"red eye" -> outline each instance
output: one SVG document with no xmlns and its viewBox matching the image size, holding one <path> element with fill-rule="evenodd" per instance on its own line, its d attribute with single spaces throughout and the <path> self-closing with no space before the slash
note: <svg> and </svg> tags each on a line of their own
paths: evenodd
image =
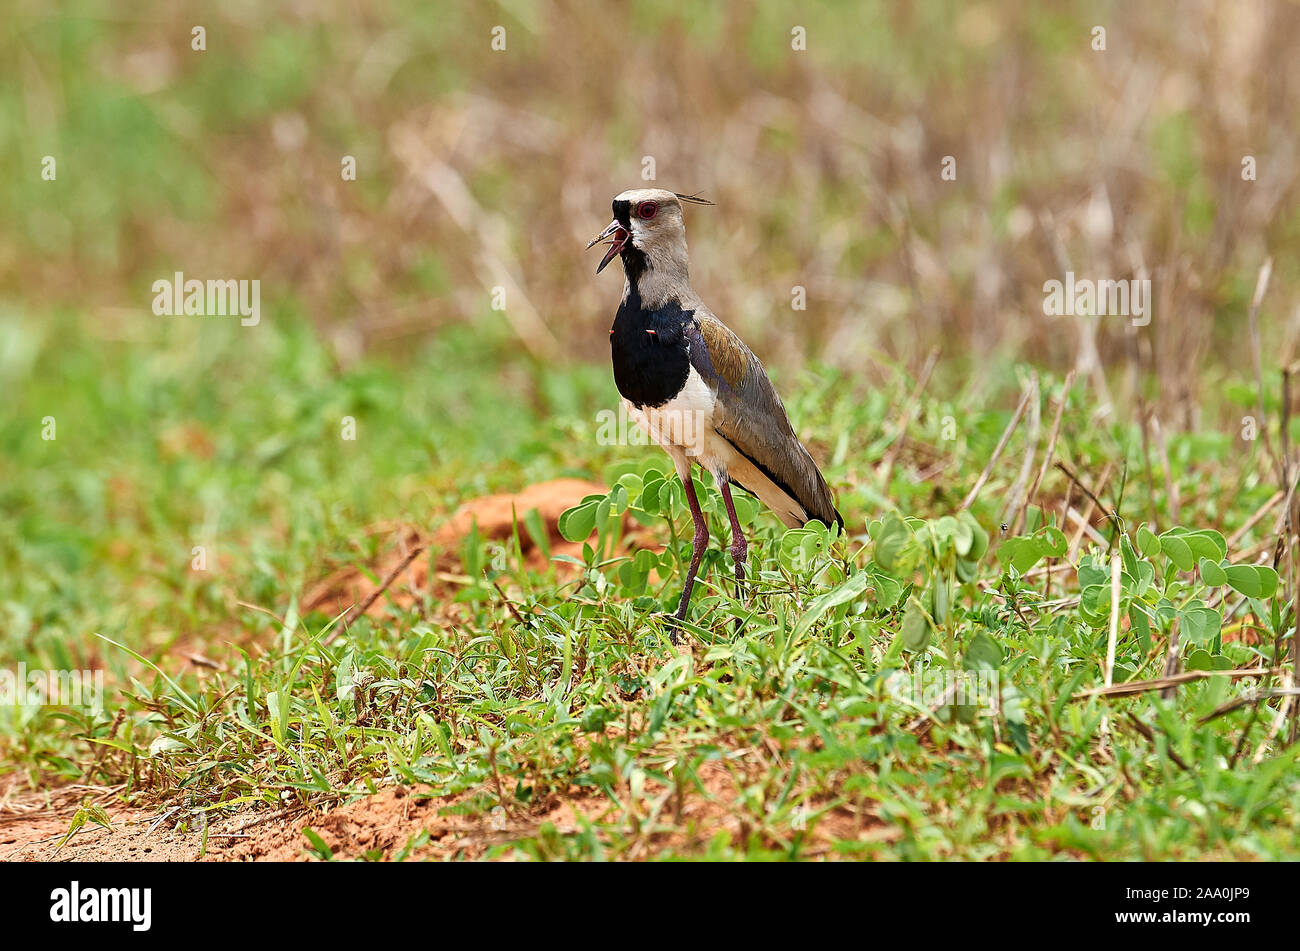
<svg viewBox="0 0 1300 951">
<path fill-rule="evenodd" d="M 645 201 L 640 203 L 637 209 L 637 213 L 640 218 L 646 220 L 652 219 L 657 212 L 657 203 L 653 201 Z"/>
</svg>

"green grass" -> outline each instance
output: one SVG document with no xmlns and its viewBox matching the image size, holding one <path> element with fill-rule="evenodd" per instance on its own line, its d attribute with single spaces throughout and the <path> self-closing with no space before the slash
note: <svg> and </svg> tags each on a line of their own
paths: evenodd
<svg viewBox="0 0 1300 951">
<path fill-rule="evenodd" d="M 0 706 L 0 781 L 41 788 L 79 782 L 122 786 L 122 799 L 180 808 L 181 823 L 224 811 L 323 808 L 398 782 L 450 797 L 448 809 L 539 822 L 558 801 L 578 806 L 577 828 L 543 825 L 485 853 L 534 857 L 1293 858 L 1299 789 L 1290 721 L 1270 740 L 1280 695 L 1227 708 L 1255 685 L 1276 692 L 1282 676 L 1230 679 L 1224 671 L 1290 663 L 1295 625 L 1291 554 L 1269 575 L 1278 509 L 1234 535 L 1278 491 L 1282 371 L 1296 351 L 1297 182 L 1285 179 L 1297 132 L 1275 119 L 1296 96 L 1284 70 L 1263 81 L 1255 69 L 1294 39 L 1294 19 L 1261 7 L 1226 36 L 1215 6 L 1177 22 L 1134 4 L 821 4 L 800 13 L 809 48 L 792 51 L 790 13 L 778 3 L 582 5 L 543 18 L 532 5 L 319 4 L 294 14 L 253 6 L 205 14 L 208 50 L 189 49 L 195 11 L 155 2 L 122 20 L 100 0 L 80 0 L 56 17 L 23 0 L 0 34 L 0 174 L 0 668 L 106 670 L 105 709 Z M 580 246 L 651 156 L 661 185 L 706 191 L 719 205 L 689 218 L 693 274 L 701 295 L 771 366 L 791 415 L 834 486 L 849 532 L 787 531 L 744 501 L 755 597 L 737 602 L 716 494 L 702 486 L 714 534 L 684 653 L 670 647 L 662 613 L 675 606 L 690 534 L 681 496 L 656 449 L 600 444 L 597 413 L 617 405 L 604 343 L 618 279 L 594 280 Z M 305 592 L 346 565 L 376 579 L 398 521 L 430 537 L 460 502 L 566 475 L 602 480 L 611 490 L 563 519 L 587 550 L 530 568 L 516 545 L 469 535 L 438 554 L 455 578 L 413 604 L 351 622 L 302 608 Z M 1064 392 L 1064 370 L 1080 364 L 1081 324 L 1042 318 L 1042 283 L 1068 266 L 1087 277 L 1134 277 L 1141 261 L 1159 300 L 1150 328 L 1099 320 L 1095 344 L 1113 400 L 1101 407 L 1093 376 Z M 958 514 L 1032 379 L 1041 389 L 1033 478 L 1060 398 L 1066 400 L 1056 452 L 1120 519 L 1093 512 L 1080 548 L 1061 550 L 1064 502 L 1086 509 L 1082 493 L 1050 466 L 1022 530 L 1012 518 L 1033 415 L 1021 422 L 967 515 Z M 262 323 L 151 315 L 149 287 L 172 272 L 262 281 Z M 1159 676 L 1176 623 L 1180 664 L 1206 679 L 1105 700 L 1112 554 L 1120 554 L 1116 683 Z M 912 698 L 897 679 L 968 671 L 997 678 L 998 709 Z M 490 303 L 500 263 L 561 345 L 538 360 Z M 1274 276 L 1254 335 L 1244 330 L 1261 263 L 1271 256 Z M 914 372 L 938 344 L 939 364 L 918 397 Z M 1109 25 L 1109 51 L 1088 46 L 1096 22 Z M 522 511 L 519 538 L 551 535 Z M 1259 158 L 1259 182 L 1240 179 L 1245 153 Z M 428 157 L 457 201 L 427 184 Z M 507 54 L 488 46 L 496 24 L 509 31 Z M 340 156 L 357 158 L 357 181 L 339 178 Z M 414 829 L 405 857 L 432 854 Z M 937 177 L 947 155 L 957 157 L 957 181 Z M 806 288 L 808 310 L 791 310 L 792 287 Z M 1248 414 L 1269 441 L 1241 438 Z"/>
<path fill-rule="evenodd" d="M 106 664 L 110 691 L 104 711 L 6 708 L 0 712 L 2 762 L 32 783 L 125 782 L 127 794 L 196 810 L 328 805 L 394 782 L 471 795 L 460 808 L 525 816 L 561 798 L 583 803 L 590 826 L 566 836 L 552 828 L 493 850 L 543 857 L 1195 858 L 1295 857 L 1296 749 L 1276 742 L 1251 766 L 1273 717 L 1270 706 L 1212 714 L 1251 682 L 1216 678 L 1124 699 L 1071 699 L 1102 684 L 1111 589 L 1105 547 L 1087 543 L 1072 565 L 1054 528 L 1061 502 L 1034 511 L 1022 539 L 1003 539 L 997 519 L 1024 448 L 1019 432 L 968 516 L 951 518 L 1009 419 L 1008 410 L 960 412 L 967 399 L 924 397 L 887 487 L 866 462 L 887 451 L 909 380 L 881 390 L 828 374 L 784 382 L 801 433 L 848 435 L 818 450 L 850 526 L 846 538 L 819 529 L 784 531 L 754 504 L 739 505 L 752 540 L 753 602 L 735 601 L 719 498 L 702 484 L 714 534 L 684 653 L 670 647 L 662 614 L 674 604 L 691 534 L 680 488 L 657 449 L 597 445 L 595 416 L 613 397 L 602 366 L 538 371 L 528 399 L 504 414 L 488 366 L 500 372 L 503 350 L 490 334 L 449 334 L 403 361 L 375 359 L 338 373 L 315 338 L 286 314 L 256 332 L 175 322 L 149 361 L 134 360 L 130 348 L 62 335 L 60 322 L 6 322 L 7 353 L 26 354 L 29 386 L 4 426 L 0 593 L 6 649 L 33 668 Z M 1238 446 L 1229 438 L 1175 437 L 1170 447 L 1192 549 L 1211 563 L 1187 562 L 1167 516 L 1163 472 L 1147 486 L 1136 433 L 1089 426 L 1080 387 L 1065 412 L 1058 452 L 1086 481 L 1110 459 L 1130 463 L 1122 501 L 1123 617 L 1115 664 L 1116 682 L 1159 676 L 1172 618 L 1180 618 L 1186 665 L 1211 669 L 1271 665 L 1277 632 L 1285 660 L 1291 622 L 1284 586 L 1245 601 L 1215 573 L 1223 538 L 1273 493 L 1265 479 L 1240 481 Z M 298 612 L 297 595 L 340 563 L 373 564 L 383 539 L 366 534 L 369 523 L 400 517 L 428 527 L 463 498 L 569 473 L 603 478 L 615 490 L 565 519 L 565 532 L 590 536 L 584 559 L 539 573 L 472 535 L 457 553 L 467 578 L 449 605 L 427 601 L 338 629 L 338 618 Z M 997 673 L 999 711 L 915 697 L 889 678 L 951 669 Z M 194 645 L 226 662 L 226 672 L 185 673 L 175 645 Z M 915 483 L 931 454 L 952 459 L 942 478 Z M 191 570 L 192 546 L 211 544 L 207 571 Z M 627 546 L 629 527 L 662 546 L 662 552 Z M 342 416 L 357 418 L 358 440 L 339 439 Z M 1258 626 L 1259 648 L 1224 637 Z M 60 383 L 95 366 L 96 387 Z M 1053 581 L 1021 574 L 1053 559 Z M 57 440 L 39 438 L 45 415 L 57 417 Z M 1045 479 L 1045 498 L 1061 498 L 1064 479 Z M 1101 494 L 1115 505 L 1118 477 Z"/>
</svg>

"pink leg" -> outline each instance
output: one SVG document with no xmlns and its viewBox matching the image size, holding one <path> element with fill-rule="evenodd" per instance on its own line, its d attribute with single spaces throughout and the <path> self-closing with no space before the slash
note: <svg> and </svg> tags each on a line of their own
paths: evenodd
<svg viewBox="0 0 1300 951">
<path fill-rule="evenodd" d="M 691 477 L 689 472 L 681 478 L 694 524 L 694 533 L 692 545 L 692 554 L 679 606 L 674 618 L 680 621 L 685 619 L 697 572 L 704 552 L 707 547 L 709 536 L 707 521 L 701 510 Z M 672 633 L 672 643 L 678 643 L 678 634 L 675 627 Z"/>
<path fill-rule="evenodd" d="M 730 521 L 732 532 L 732 543 L 730 550 L 735 564 L 738 598 L 743 600 L 745 596 L 745 567 L 748 549 L 747 542 L 735 511 L 729 480 L 720 483 L 720 489 Z"/>
</svg>

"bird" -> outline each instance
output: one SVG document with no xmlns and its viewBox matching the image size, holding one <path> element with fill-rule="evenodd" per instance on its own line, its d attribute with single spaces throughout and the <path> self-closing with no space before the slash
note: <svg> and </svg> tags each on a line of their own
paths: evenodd
<svg viewBox="0 0 1300 951">
<path fill-rule="evenodd" d="M 625 280 L 622 296 L 609 334 L 614 381 L 631 418 L 669 455 L 683 487 L 694 525 L 691 557 L 671 632 L 672 643 L 678 643 L 678 628 L 687 616 L 691 595 L 710 532 L 692 481 L 692 466 L 698 464 L 713 477 L 729 516 L 738 596 L 744 600 L 748 543 L 738 519 L 731 490 L 733 484 L 757 497 L 788 527 L 800 527 L 815 519 L 844 531 L 844 522 L 823 474 L 793 430 L 783 404 L 758 357 L 704 303 L 690 282 L 683 204 L 714 205 L 703 198 L 656 188 L 624 190 L 612 200 L 613 221 L 586 246 L 608 245 L 595 273 L 599 275 L 616 256 L 621 259 Z"/>
</svg>

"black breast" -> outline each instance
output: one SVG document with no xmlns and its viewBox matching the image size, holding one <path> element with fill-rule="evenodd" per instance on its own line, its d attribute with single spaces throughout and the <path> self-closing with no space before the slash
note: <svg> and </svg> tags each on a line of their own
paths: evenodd
<svg viewBox="0 0 1300 951">
<path fill-rule="evenodd" d="M 663 405 L 679 393 L 688 379 L 690 368 L 689 341 L 683 331 L 684 324 L 693 317 L 693 311 L 684 311 L 675 301 L 650 311 L 644 308 L 633 282 L 628 294 L 620 305 L 610 336 L 614 377 L 619 393 L 637 407 Z"/>
</svg>

